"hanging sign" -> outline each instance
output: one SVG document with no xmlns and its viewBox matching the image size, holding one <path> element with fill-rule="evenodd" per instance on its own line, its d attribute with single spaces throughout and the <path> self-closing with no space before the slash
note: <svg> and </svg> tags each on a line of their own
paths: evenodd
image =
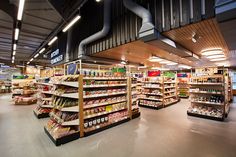
<svg viewBox="0 0 236 157">
<path fill-rule="evenodd" d="M 148 71 L 148 77 L 155 77 L 160 76 L 161 72 L 160 70 L 156 71 Z"/>
<path fill-rule="evenodd" d="M 51 64 L 55 64 L 60 62 L 63 61 L 64 57 L 62 53 L 61 55 L 59 49 L 57 49 L 51 53 Z"/>
<path fill-rule="evenodd" d="M 189 76 L 185 73 L 178 73 L 177 76 L 179 78 L 187 78 Z"/>
<path fill-rule="evenodd" d="M 78 65 L 74 63 L 70 63 L 72 64 L 67 65 L 67 75 L 74 75 L 78 73 L 77 66 Z"/>
</svg>

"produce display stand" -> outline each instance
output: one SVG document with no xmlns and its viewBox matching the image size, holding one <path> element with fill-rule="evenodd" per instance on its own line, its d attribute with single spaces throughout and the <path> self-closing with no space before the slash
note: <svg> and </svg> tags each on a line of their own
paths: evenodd
<svg viewBox="0 0 236 157">
<path fill-rule="evenodd" d="M 203 118 L 214 120 L 223 121 L 227 115 L 229 111 L 229 107 L 228 94 L 228 76 L 227 69 L 223 68 L 211 67 L 207 67 L 209 68 L 202 68 L 196 69 L 195 73 L 191 78 L 190 84 L 191 88 L 190 93 L 190 97 L 191 105 L 188 110 L 187 113 L 189 116 L 193 116 Z"/>
</svg>

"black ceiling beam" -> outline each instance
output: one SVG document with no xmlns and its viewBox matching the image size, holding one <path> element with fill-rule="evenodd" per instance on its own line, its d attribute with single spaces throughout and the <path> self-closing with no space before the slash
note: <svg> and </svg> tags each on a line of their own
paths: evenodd
<svg viewBox="0 0 236 157">
<path fill-rule="evenodd" d="M 36 35 L 44 37 L 47 37 L 47 34 L 43 34 L 35 31 L 31 31 L 26 29 L 22 29 L 21 32 L 23 32 Z"/>
<path fill-rule="evenodd" d="M 48 19 L 37 16 L 31 14 L 26 12 L 23 13 L 28 16 L 29 16 L 40 19 L 41 20 L 47 21 L 53 23 L 58 24 L 58 22 Z"/>
</svg>

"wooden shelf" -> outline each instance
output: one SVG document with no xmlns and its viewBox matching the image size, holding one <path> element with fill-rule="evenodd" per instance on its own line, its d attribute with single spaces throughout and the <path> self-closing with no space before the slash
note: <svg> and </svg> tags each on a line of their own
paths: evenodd
<svg viewBox="0 0 236 157">
<path fill-rule="evenodd" d="M 88 119 L 101 116 L 108 114 L 109 114 L 121 111 L 128 109 L 126 108 L 121 108 L 121 109 L 110 111 L 107 112 L 107 111 L 96 114 L 91 115 L 87 116 L 84 116 L 84 119 Z"/>
<path fill-rule="evenodd" d="M 190 83 L 190 85 L 214 85 L 223 86 L 223 83 Z"/>
<path fill-rule="evenodd" d="M 120 87 L 127 86 L 127 84 L 108 84 L 104 85 L 84 85 L 83 88 L 95 88 L 108 87 Z"/>
<path fill-rule="evenodd" d="M 219 95 L 223 95 L 223 93 L 219 92 L 202 92 L 198 91 L 200 92 L 191 92 L 189 93 L 196 94 L 208 94 Z"/>
<path fill-rule="evenodd" d="M 36 84 L 48 86 L 53 86 L 53 84 L 51 83 L 45 83 L 37 82 Z"/>
<path fill-rule="evenodd" d="M 124 100 L 109 102 L 101 103 L 89 105 L 84 105 L 84 109 L 94 108 L 97 107 L 109 105 L 119 103 L 128 101 L 125 99 Z"/>
<path fill-rule="evenodd" d="M 148 86 L 143 86 L 143 88 L 158 89 L 162 89 L 162 87 L 158 87 Z"/>
<path fill-rule="evenodd" d="M 145 95 L 150 95 L 163 96 L 163 94 L 159 93 L 160 94 L 156 93 L 141 93 Z"/>
<path fill-rule="evenodd" d="M 208 104 L 211 105 L 216 105 L 223 106 L 225 104 L 221 103 L 218 103 L 210 102 L 196 101 L 190 101 L 193 103 Z"/>
<path fill-rule="evenodd" d="M 122 77 L 85 77 L 82 79 L 87 80 L 125 80 L 128 78 Z"/>
<path fill-rule="evenodd" d="M 52 94 L 59 97 L 64 97 L 68 98 L 79 99 L 79 97 L 78 93 L 66 93 L 62 94 Z"/>
<path fill-rule="evenodd" d="M 67 82 L 63 81 L 63 82 L 54 83 L 57 85 L 62 85 L 67 86 L 74 87 L 78 88 L 79 87 L 78 82 L 74 81 L 76 82 Z"/>
<path fill-rule="evenodd" d="M 50 95 L 54 94 L 50 91 L 40 91 L 41 93 L 48 94 L 52 94 Z"/>
<path fill-rule="evenodd" d="M 157 101 L 162 102 L 164 100 L 160 99 L 150 98 L 138 98 L 141 99 L 154 101 Z"/>
<path fill-rule="evenodd" d="M 115 92 L 117 93 L 103 94 L 91 95 L 87 95 L 83 96 L 84 99 L 91 98 L 104 97 L 109 96 L 120 95 L 128 93 L 126 92 Z"/>
</svg>

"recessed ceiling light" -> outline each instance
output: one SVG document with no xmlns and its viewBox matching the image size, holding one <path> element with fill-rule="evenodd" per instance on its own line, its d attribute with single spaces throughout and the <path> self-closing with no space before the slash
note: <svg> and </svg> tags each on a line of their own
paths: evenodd
<svg viewBox="0 0 236 157">
<path fill-rule="evenodd" d="M 169 62 L 171 63 L 167 63 L 166 65 L 177 65 L 179 63 L 173 62 Z"/>
<path fill-rule="evenodd" d="M 168 64 L 173 62 L 165 60 L 164 60 L 159 62 L 161 64 Z"/>
<path fill-rule="evenodd" d="M 225 58 L 216 58 L 214 59 L 209 60 L 211 61 L 222 61 L 227 59 Z"/>
<path fill-rule="evenodd" d="M 202 52 L 202 55 L 207 56 L 221 54 L 223 54 L 223 50 L 219 49 L 214 49 L 212 50 L 207 50 Z"/>
<path fill-rule="evenodd" d="M 153 56 L 148 59 L 150 62 L 159 62 L 164 60 L 160 58 L 155 56 Z"/>
<path fill-rule="evenodd" d="M 223 54 L 219 54 L 215 55 L 207 56 L 206 58 L 210 59 L 219 58 L 224 58 L 226 56 Z"/>
<path fill-rule="evenodd" d="M 193 67 L 186 65 L 180 65 L 177 67 L 187 69 L 191 69 Z"/>
</svg>

